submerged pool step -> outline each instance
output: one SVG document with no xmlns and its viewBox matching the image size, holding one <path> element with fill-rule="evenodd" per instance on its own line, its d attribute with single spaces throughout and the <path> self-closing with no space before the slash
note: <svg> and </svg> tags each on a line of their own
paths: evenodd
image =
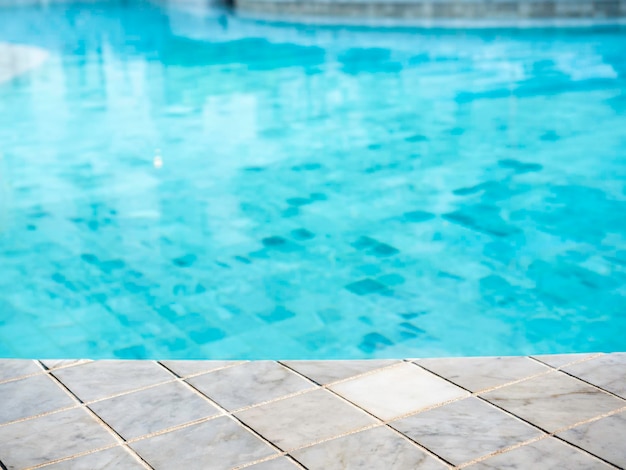
<svg viewBox="0 0 626 470">
<path fill-rule="evenodd" d="M 398 19 L 409 20 L 413 19 L 430 20 L 455 19 L 472 20 L 504 20 L 519 19 L 523 20 L 590 19 L 626 18 L 626 0 L 616 0 L 593 1 L 589 0 L 405 0 L 340 0 L 336 1 L 324 0 L 234 0 L 234 4 L 238 11 L 269 14 L 279 16 L 296 16 L 356 18 Z"/>
</svg>

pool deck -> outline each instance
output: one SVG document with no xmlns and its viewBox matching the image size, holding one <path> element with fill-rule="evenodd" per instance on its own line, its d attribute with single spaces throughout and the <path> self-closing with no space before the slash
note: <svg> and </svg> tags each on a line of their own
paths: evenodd
<svg viewBox="0 0 626 470">
<path fill-rule="evenodd" d="M 210 469 L 249 468 L 253 470 L 373 468 L 382 469 L 508 468 L 513 469 L 598 469 L 626 468 L 626 353 L 522 357 L 349 361 L 228 361 L 172 361 L 0 360 L 0 468 L 97 469 L 101 468 Z"/>
</svg>

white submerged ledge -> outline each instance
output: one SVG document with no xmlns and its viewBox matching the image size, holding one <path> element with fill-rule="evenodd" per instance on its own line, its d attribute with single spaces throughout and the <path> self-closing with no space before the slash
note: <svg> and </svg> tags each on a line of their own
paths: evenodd
<svg viewBox="0 0 626 470">
<path fill-rule="evenodd" d="M 366 468 L 371 469 L 533 469 L 556 468 L 614 469 L 626 467 L 626 353 L 390 360 L 294 361 L 0 360 L 0 468 L 30 468 L 219 469 L 249 468 L 259 470 Z"/>
<path fill-rule="evenodd" d="M 40 67 L 49 57 L 49 53 L 43 49 L 27 45 L 6 43 L 0 42 L 0 84 L 7 82 L 36 68 Z"/>
<path fill-rule="evenodd" d="M 299 17 L 318 18 L 331 18 L 358 19 L 360 23 L 367 19 L 394 20 L 406 23 L 416 20 L 436 21 L 443 20 L 449 21 L 460 20 L 485 22 L 498 21 L 509 23 L 515 20 L 547 20 L 551 21 L 562 20 L 595 21 L 600 23 L 626 18 L 626 0 L 234 0 L 236 11 L 245 14 L 259 14 L 265 17 L 287 17 L 291 19 Z"/>
</svg>

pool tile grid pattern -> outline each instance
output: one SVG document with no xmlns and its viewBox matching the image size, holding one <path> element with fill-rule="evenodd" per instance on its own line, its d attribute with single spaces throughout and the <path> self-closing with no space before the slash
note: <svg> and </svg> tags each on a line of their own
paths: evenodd
<svg viewBox="0 0 626 470">
<path fill-rule="evenodd" d="M 345 361 L 60 361 L 0 360 L 0 461 L 5 469 L 36 468 L 223 468 L 280 469 L 387 468 L 471 468 L 626 468 L 626 448 L 621 444 L 626 433 L 626 353 L 523 357 Z"/>
</svg>

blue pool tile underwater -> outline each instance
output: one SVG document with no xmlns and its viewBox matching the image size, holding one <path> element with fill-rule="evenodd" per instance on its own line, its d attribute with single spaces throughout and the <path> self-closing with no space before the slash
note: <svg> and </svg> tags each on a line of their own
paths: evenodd
<svg viewBox="0 0 626 470">
<path fill-rule="evenodd" d="M 626 260 L 626 31 L 623 27 L 459 30 L 314 27 L 245 20 L 218 10 L 192 13 L 143 4 L 0 8 L 0 42 L 43 48 L 50 56 L 42 66 L 0 84 L 0 357 L 239 358 L 349 358 L 524 354 L 626 350 Z"/>
</svg>

